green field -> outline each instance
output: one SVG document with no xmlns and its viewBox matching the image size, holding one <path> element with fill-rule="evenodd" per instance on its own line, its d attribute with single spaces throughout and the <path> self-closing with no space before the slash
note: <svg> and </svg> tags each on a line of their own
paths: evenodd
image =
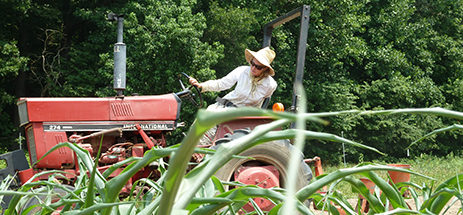
<svg viewBox="0 0 463 215">
<path fill-rule="evenodd" d="M 398 163 L 405 164 L 410 164 L 411 166 L 410 170 L 433 178 L 437 181 L 434 182 L 434 188 L 438 185 L 450 178 L 455 176 L 460 173 L 463 173 L 463 158 L 454 156 L 450 154 L 446 157 L 439 157 L 427 155 L 412 159 L 403 159 Z M 359 195 L 352 192 L 350 186 L 347 182 L 342 182 L 337 185 L 335 189 L 341 192 L 345 198 L 355 198 Z M 411 175 L 410 180 L 413 183 L 420 185 L 427 184 L 430 188 L 433 181 L 415 175 Z M 324 173 L 331 173 L 339 169 L 345 168 L 344 164 L 336 165 L 325 165 L 324 166 L 322 162 Z M 383 171 L 381 172 L 376 172 L 381 178 L 387 179 L 387 172 Z M 357 164 L 346 164 L 346 167 L 349 168 L 353 167 Z M 373 161 L 373 163 L 380 164 L 386 164 L 388 163 L 377 161 Z M 358 175 L 359 179 L 362 176 Z M 322 160 L 323 163 L 323 157 Z"/>
</svg>

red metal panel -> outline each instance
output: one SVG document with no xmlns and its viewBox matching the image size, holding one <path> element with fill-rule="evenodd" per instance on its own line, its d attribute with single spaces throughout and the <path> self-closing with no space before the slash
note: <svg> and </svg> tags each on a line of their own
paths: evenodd
<svg viewBox="0 0 463 215">
<path fill-rule="evenodd" d="M 110 121 L 145 120 L 169 120 L 174 121 L 178 119 L 179 115 L 180 102 L 176 98 L 174 94 L 164 94 L 166 95 L 144 96 L 139 96 L 116 98 L 115 97 L 109 98 L 21 98 L 19 102 L 27 101 L 27 113 L 29 122 L 50 122 L 89 121 Z"/>
<path fill-rule="evenodd" d="M 19 100 L 27 100 L 27 107 L 29 122 L 71 121 L 109 121 L 109 105 L 108 98 L 23 98 Z"/>
<path fill-rule="evenodd" d="M 58 169 L 69 165 L 73 166 L 74 162 L 74 153 L 70 148 L 66 147 L 62 147 L 54 151 L 45 157 L 42 162 L 39 163 L 37 167 L 39 168 L 43 165 L 48 168 L 56 168 Z M 47 152 L 53 147 L 59 143 L 67 141 L 67 137 L 65 132 L 44 132 L 44 145 L 43 145 Z"/>
<path fill-rule="evenodd" d="M 34 174 L 35 174 L 33 169 L 31 168 L 26 170 L 20 171 L 18 173 L 19 177 L 22 184 L 23 184 L 28 181 L 28 180 L 34 176 Z M 34 181 L 38 181 L 37 177 L 36 179 L 32 180 Z"/>
<path fill-rule="evenodd" d="M 35 140 L 36 147 L 35 147 L 37 159 L 39 159 L 54 146 L 59 143 L 67 141 L 67 137 L 65 132 L 43 132 L 42 123 L 33 123 L 33 129 Z M 66 147 L 63 147 L 57 150 L 56 150 L 48 155 L 44 158 L 37 164 L 36 168 L 44 168 L 59 169 L 63 167 L 63 165 L 74 165 L 74 155 L 71 149 Z"/>
<path fill-rule="evenodd" d="M 146 96 L 136 96 L 120 98 L 110 98 L 110 120 L 114 121 L 135 120 L 177 120 L 179 112 L 179 103 L 173 94 L 164 94 L 166 95 Z"/>
<path fill-rule="evenodd" d="M 257 126 L 263 124 L 269 123 L 275 120 L 269 117 L 242 117 L 237 119 L 223 123 L 221 123 L 218 127 L 218 129 L 215 136 L 214 141 L 216 140 L 224 137 L 224 135 L 228 133 L 233 134 L 233 131 L 239 129 L 249 128 L 252 130 Z M 282 129 L 278 129 L 276 130 L 280 130 Z"/>
</svg>

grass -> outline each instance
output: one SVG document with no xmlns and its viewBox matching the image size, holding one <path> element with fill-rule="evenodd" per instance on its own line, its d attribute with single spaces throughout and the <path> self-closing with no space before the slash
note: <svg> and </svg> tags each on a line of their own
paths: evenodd
<svg viewBox="0 0 463 215">
<path fill-rule="evenodd" d="M 411 166 L 410 170 L 433 178 L 437 181 L 434 182 L 435 186 L 442 183 L 448 179 L 457 175 L 463 172 L 463 157 L 452 156 L 454 154 L 450 154 L 445 157 L 440 157 L 428 155 L 424 155 L 411 159 L 402 159 L 397 163 L 406 164 L 410 164 Z M 340 191 L 344 197 L 349 198 L 357 198 L 358 194 L 352 192 L 350 184 L 346 182 L 341 182 L 336 186 L 336 190 Z M 431 186 L 432 181 L 415 175 L 411 175 L 410 182 L 420 185 L 426 184 L 429 186 Z M 324 173 L 331 173 L 339 169 L 345 169 L 344 164 L 334 165 L 322 165 Z M 379 175 L 382 179 L 387 179 L 387 171 L 376 171 L 375 173 Z M 346 164 L 346 168 L 352 168 L 358 164 Z M 373 163 L 380 164 L 388 164 L 383 161 L 372 161 Z M 359 174 L 358 178 L 362 177 Z"/>
</svg>

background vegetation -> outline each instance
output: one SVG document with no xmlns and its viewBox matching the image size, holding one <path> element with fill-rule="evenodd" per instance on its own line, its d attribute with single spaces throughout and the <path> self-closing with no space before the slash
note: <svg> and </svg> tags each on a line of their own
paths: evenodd
<svg viewBox="0 0 463 215">
<path fill-rule="evenodd" d="M 410 170 L 430 177 L 436 180 L 432 183 L 436 184 L 435 185 L 443 183 L 450 178 L 455 176 L 462 172 L 463 172 L 463 168 L 460 164 L 463 160 L 461 157 L 457 157 L 452 154 L 447 155 L 449 156 L 441 157 L 426 155 L 412 158 L 414 159 L 404 158 L 400 159 L 397 163 L 406 164 L 410 164 Z M 358 198 L 358 194 L 353 192 L 349 183 L 342 182 L 337 185 L 336 190 L 340 191 L 346 198 Z M 324 173 L 331 173 L 344 168 L 352 168 L 356 165 L 350 164 L 344 165 L 343 163 L 338 165 L 323 165 Z M 410 175 L 410 182 L 420 185 L 426 184 L 431 185 L 431 180 L 415 175 Z M 375 171 L 381 178 L 388 179 L 387 172 L 383 171 Z M 388 162 L 373 160 L 373 163 L 386 165 Z M 357 178 L 361 178 L 361 175 L 356 175 Z"/>
<path fill-rule="evenodd" d="M 22 96 L 112 96 L 116 94 L 112 87 L 113 61 L 112 48 L 116 40 L 116 24 L 105 20 L 109 12 L 125 14 L 124 29 L 124 41 L 127 45 L 127 88 L 125 95 L 136 93 L 150 95 L 179 91 L 176 77 L 179 72 L 185 72 L 201 80 L 221 77 L 237 66 L 245 64 L 244 48 L 259 49 L 262 41 L 264 24 L 304 4 L 311 6 L 311 10 L 304 85 L 308 99 L 307 112 L 325 112 L 355 109 L 372 110 L 431 107 L 438 106 L 463 112 L 463 13 L 462 0 L 390 0 L 328 1 L 300 0 L 289 1 L 239 0 L 214 1 L 208 0 L 142 0 L 138 1 L 118 0 L 93 1 L 5 0 L 0 2 L 0 8 L 7 12 L 0 21 L 0 143 L 3 151 L 18 148 L 18 117 L 15 101 Z M 378 159 L 398 159 L 406 156 L 405 147 L 428 132 L 459 122 L 434 116 L 410 115 L 378 115 L 368 116 L 346 115 L 326 118 L 331 122 L 329 126 L 308 123 L 309 130 L 333 133 L 378 149 L 389 156 L 378 158 L 378 154 L 353 147 L 346 147 L 346 158 L 350 163 Z M 291 106 L 292 80 L 295 69 L 296 49 L 299 34 L 298 21 L 292 21 L 275 30 L 271 46 L 278 53 L 274 65 L 279 86 L 271 102 L 281 102 L 287 107 Z M 412 157 L 427 154 L 441 156 L 453 152 L 457 157 L 462 154 L 461 131 L 449 131 L 426 139 L 408 151 Z M 343 149 L 321 140 L 306 141 L 305 153 L 307 157 L 320 156 L 325 162 L 338 163 L 342 161 Z M 190 126 L 197 110 L 185 102 L 181 119 Z M 211 103 L 217 94 L 206 93 L 206 103 Z M 171 143 L 179 143 L 181 135 L 173 133 Z"/>
</svg>

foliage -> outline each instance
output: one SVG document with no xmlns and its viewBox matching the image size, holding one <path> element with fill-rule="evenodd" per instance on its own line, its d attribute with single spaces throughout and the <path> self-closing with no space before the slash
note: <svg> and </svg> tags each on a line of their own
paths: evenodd
<svg viewBox="0 0 463 215">
<path fill-rule="evenodd" d="M 66 61 L 65 75 L 68 79 L 64 86 L 65 91 L 57 94 L 61 96 L 67 95 L 90 96 L 107 96 L 112 95 L 111 85 L 113 69 L 111 47 L 116 41 L 117 23 L 106 21 L 105 17 L 109 11 L 124 15 L 124 34 L 123 40 L 127 45 L 127 85 L 126 94 L 137 93 L 142 95 L 151 94 L 162 94 L 169 93 L 174 90 L 163 86 L 173 86 L 177 82 L 176 75 L 181 72 L 198 73 L 206 78 L 213 78 L 214 72 L 208 68 L 215 63 L 220 56 L 222 47 L 217 44 L 210 45 L 199 41 L 206 27 L 204 15 L 192 13 L 188 2 L 179 3 L 172 1 L 143 1 L 141 2 L 130 2 L 120 5 L 115 5 L 110 8 L 104 7 L 97 7 L 95 12 L 82 9 L 76 11 L 77 18 L 82 20 L 86 25 L 100 28 L 95 33 L 86 35 L 86 40 L 80 41 L 77 46 L 73 47 L 68 54 L 71 61 Z"/>
<path fill-rule="evenodd" d="M 227 75 L 231 68 L 233 68 L 246 62 L 243 56 L 244 50 L 251 47 L 255 48 L 259 47 L 254 37 L 249 33 L 256 27 L 260 26 L 253 14 L 257 11 L 245 8 L 236 8 L 228 6 L 222 7 L 221 8 L 217 2 L 212 2 L 209 10 L 205 14 L 207 25 L 208 26 L 205 30 L 203 37 L 204 40 L 211 44 L 219 42 L 223 45 L 224 49 L 223 57 L 213 67 L 216 72 L 217 70 L 217 76 L 220 77 Z"/>
<path fill-rule="evenodd" d="M 251 198 L 260 197 L 272 200 L 277 205 L 268 214 L 288 214 L 296 209 L 303 214 L 313 214 L 302 202 L 312 197 L 319 208 L 337 214 L 338 209 L 329 202 L 335 203 L 348 214 L 363 214 L 352 207 L 341 194 L 334 191 L 340 182 L 348 182 L 354 191 L 365 197 L 369 204 L 370 213 L 396 214 L 401 213 L 429 213 L 438 214 L 445 213 L 447 203 L 453 204 L 452 197 L 461 198 L 462 173 L 450 178 L 436 186 L 426 183 L 420 185 L 410 182 L 391 184 L 375 172 L 382 171 L 396 171 L 408 173 L 430 180 L 434 179 L 410 170 L 369 163 L 365 163 L 352 168 L 340 169 L 328 174 L 321 175 L 305 187 L 293 194 L 282 188 L 263 189 L 253 185 L 239 186 L 226 192 L 222 184 L 212 175 L 224 164 L 235 155 L 257 144 L 276 139 L 295 138 L 303 142 L 305 138 L 345 142 L 354 146 L 379 152 L 375 149 L 331 134 L 299 129 L 273 131 L 284 124 L 299 121 L 325 122 L 320 117 L 357 113 L 361 115 L 427 114 L 459 119 L 463 119 L 463 113 L 438 108 L 420 109 L 405 109 L 362 112 L 356 111 L 348 111 L 317 114 L 306 114 L 276 113 L 254 108 L 239 108 L 224 112 L 199 111 L 197 119 L 180 145 L 163 148 L 154 148 L 146 152 L 143 158 L 132 158 L 122 162 L 102 173 L 96 170 L 96 165 L 87 151 L 72 143 L 62 143 L 55 146 L 49 153 L 61 147 L 70 147 L 79 157 L 80 173 L 73 189 L 58 183 L 56 178 L 64 178 L 65 172 L 57 171 L 44 172 L 34 177 L 52 173 L 49 180 L 35 182 L 31 179 L 16 191 L 0 190 L 1 195 L 14 195 L 5 214 L 13 214 L 20 211 L 25 213 L 37 206 L 22 208 L 25 200 L 42 196 L 44 201 L 38 204 L 42 207 L 41 214 L 50 213 L 60 207 L 64 214 L 88 213 L 109 214 L 116 213 L 141 214 L 217 214 L 221 208 L 234 213 Z M 266 116 L 274 118 L 274 122 L 259 126 L 250 134 L 221 146 L 216 150 L 196 148 L 196 143 L 205 131 L 215 125 L 235 118 L 237 116 Z M 144 179 L 136 183 L 151 185 L 150 191 L 139 200 L 137 194 L 121 202 L 117 197 L 119 192 L 135 173 L 153 161 L 171 155 L 168 168 L 160 167 L 163 175 L 159 181 Z M 184 156 L 190 156 L 194 153 L 208 153 L 205 160 L 185 174 L 188 161 Z M 377 187 L 373 194 L 356 176 L 358 175 L 371 180 Z M 411 209 L 405 202 L 404 191 L 409 191 L 416 204 L 416 211 Z M 110 179 L 106 178 L 121 165 L 127 165 L 120 175 Z M 57 202 L 50 202 L 56 195 L 56 188 L 66 191 Z M 327 194 L 316 192 L 330 184 Z M 295 204 L 291 206 L 288 201 L 292 199 Z M 42 187 L 31 191 L 30 189 L 38 186 Z"/>
<path fill-rule="evenodd" d="M 16 103 L 15 96 L 14 87 L 10 87 L 14 85 L 14 81 L 11 81 L 19 72 L 27 69 L 27 65 L 26 63 L 28 59 L 25 57 L 21 57 L 17 45 L 16 47 L 16 42 L 5 42 L 0 39 L 0 80 L 1 86 L 11 86 L 7 88 L 0 87 L 0 131 L 2 131 L 0 137 L 0 143 L 1 153 L 6 148 L 16 143 L 15 138 L 17 137 L 15 132 L 19 129 L 13 125 L 11 113 L 12 113 L 11 108 Z"/>
<path fill-rule="evenodd" d="M 446 205 L 448 204 L 452 205 L 457 201 L 462 201 L 461 192 L 462 174 L 457 172 L 454 176 L 445 180 L 434 188 L 434 182 L 428 183 L 419 184 L 408 182 L 403 182 L 395 184 L 391 184 L 371 171 L 359 173 L 361 176 L 370 180 L 376 185 L 373 193 L 366 187 L 364 183 L 352 176 L 347 176 L 332 183 L 326 195 L 316 193 L 313 198 L 318 208 L 323 208 L 337 215 L 339 208 L 340 208 L 348 214 L 363 214 L 359 206 L 355 210 L 340 193 L 335 191 L 337 185 L 342 181 L 346 181 L 352 186 L 352 190 L 365 198 L 369 205 L 369 210 L 368 214 L 396 214 L 400 213 L 419 214 L 424 213 L 441 214 L 445 214 L 447 210 Z M 429 109 L 406 109 L 375 111 L 370 111 L 362 113 L 368 115 L 372 114 L 376 115 L 391 114 L 427 114 L 452 118 L 459 119 L 463 117 L 462 113 L 438 108 L 431 108 Z M 454 129 L 462 130 L 460 125 L 453 126 L 436 130 L 409 145 L 410 148 L 423 139 L 436 133 Z M 405 203 L 405 191 L 408 191 L 414 200 L 416 211 Z M 327 175 L 318 176 L 316 180 L 323 180 L 327 177 L 336 174 L 345 174 L 348 170 L 337 170 Z M 352 169 L 364 168 L 366 164 L 362 164 Z M 330 204 L 332 202 L 336 204 L 340 207 L 337 208 Z M 319 183 L 323 184 L 315 188 L 319 188 L 328 184 Z M 303 189 L 309 189 L 309 186 Z"/>
<path fill-rule="evenodd" d="M 373 160 L 373 163 L 384 165 L 392 163 L 405 164 L 410 165 L 410 170 L 427 176 L 435 179 L 434 184 L 440 184 L 452 177 L 463 171 L 463 167 L 458 163 L 461 163 L 463 158 L 459 156 L 455 156 L 452 152 L 448 155 L 444 157 L 426 154 L 414 157 L 403 158 L 395 160 L 391 158 L 386 161 L 382 160 Z M 334 165 L 326 163 L 322 159 L 323 171 L 326 175 L 341 169 L 354 167 L 358 164 L 352 163 L 348 163 L 344 164 L 342 163 Z M 358 194 L 353 192 L 348 182 L 341 182 L 336 185 L 336 191 L 342 193 L 345 198 L 349 199 L 358 198 Z M 429 184 L 429 180 L 425 178 L 412 175 L 410 177 L 410 182 L 420 185 Z M 388 179 L 387 172 L 377 171 L 375 172 L 380 177 L 386 180 Z M 356 178 L 361 178 L 361 175 L 355 175 Z"/>
<path fill-rule="evenodd" d="M 461 0 L 449 1 L 404 0 L 322 1 L 267 1 L 257 0 L 247 1 L 237 0 L 217 1 L 203 0 L 191 1 L 153 0 L 131 1 L 1 1 L 0 7 L 8 12 L 0 22 L 0 43 L 14 45 L 20 57 L 12 59 L 18 62 L 12 72 L 2 78 L 1 95 L 7 97 L 0 102 L 2 114 L 1 133 L 10 135 L 19 126 L 16 118 L 14 101 L 23 96 L 111 96 L 115 94 L 112 88 L 113 72 L 113 45 L 116 41 L 116 23 L 106 21 L 108 12 L 124 14 L 124 42 L 127 46 L 127 85 L 126 94 L 138 93 L 143 95 L 175 92 L 176 77 L 179 72 L 185 72 L 202 81 L 221 77 L 237 66 L 246 64 L 243 54 L 245 48 L 256 50 L 261 46 L 264 24 L 302 5 L 309 5 L 311 9 L 305 64 L 304 87 L 308 96 L 307 108 L 309 112 L 325 112 L 354 109 L 363 110 L 406 108 L 421 108 L 439 106 L 460 111 L 463 93 L 459 92 L 462 78 L 463 65 L 462 30 L 463 9 Z M 378 137 L 377 145 L 396 144 L 400 145 L 443 124 L 450 125 L 455 122 L 430 117 L 420 118 L 384 119 L 382 130 L 371 120 L 356 118 L 333 117 L 328 119 L 332 124 L 328 128 L 307 123 L 318 131 L 349 135 L 351 139 L 364 140 L 363 135 Z M 291 21 L 273 31 L 271 48 L 278 54 L 273 64 L 278 87 L 272 98 L 272 102 L 281 102 L 288 107 L 292 104 L 292 85 L 297 54 L 295 48 L 300 35 L 298 21 Z M 462 137 L 456 131 L 451 134 L 429 139 L 415 153 L 447 154 L 453 148 L 460 152 Z M 335 163 L 339 161 L 340 149 L 330 147 L 324 142 L 317 142 L 321 149 L 307 149 L 307 155 L 326 155 L 325 160 Z M 193 122 L 195 110 L 189 106 L 180 119 L 190 126 Z M 350 152 L 355 157 L 374 158 L 375 153 L 354 150 Z M 389 155 L 398 158 L 403 155 L 403 147 L 397 146 Z M 204 95 L 206 103 L 212 103 L 218 94 L 208 93 Z M 417 121 L 416 125 L 407 127 L 400 123 L 404 120 Z M 6 141 L 3 145 L 11 145 L 12 141 Z M 2 55 L 1 62 L 9 60 Z M 174 138 L 172 144 L 181 142 Z M 404 135 L 402 131 L 413 134 Z M 313 145 L 307 140 L 306 145 Z"/>
</svg>

